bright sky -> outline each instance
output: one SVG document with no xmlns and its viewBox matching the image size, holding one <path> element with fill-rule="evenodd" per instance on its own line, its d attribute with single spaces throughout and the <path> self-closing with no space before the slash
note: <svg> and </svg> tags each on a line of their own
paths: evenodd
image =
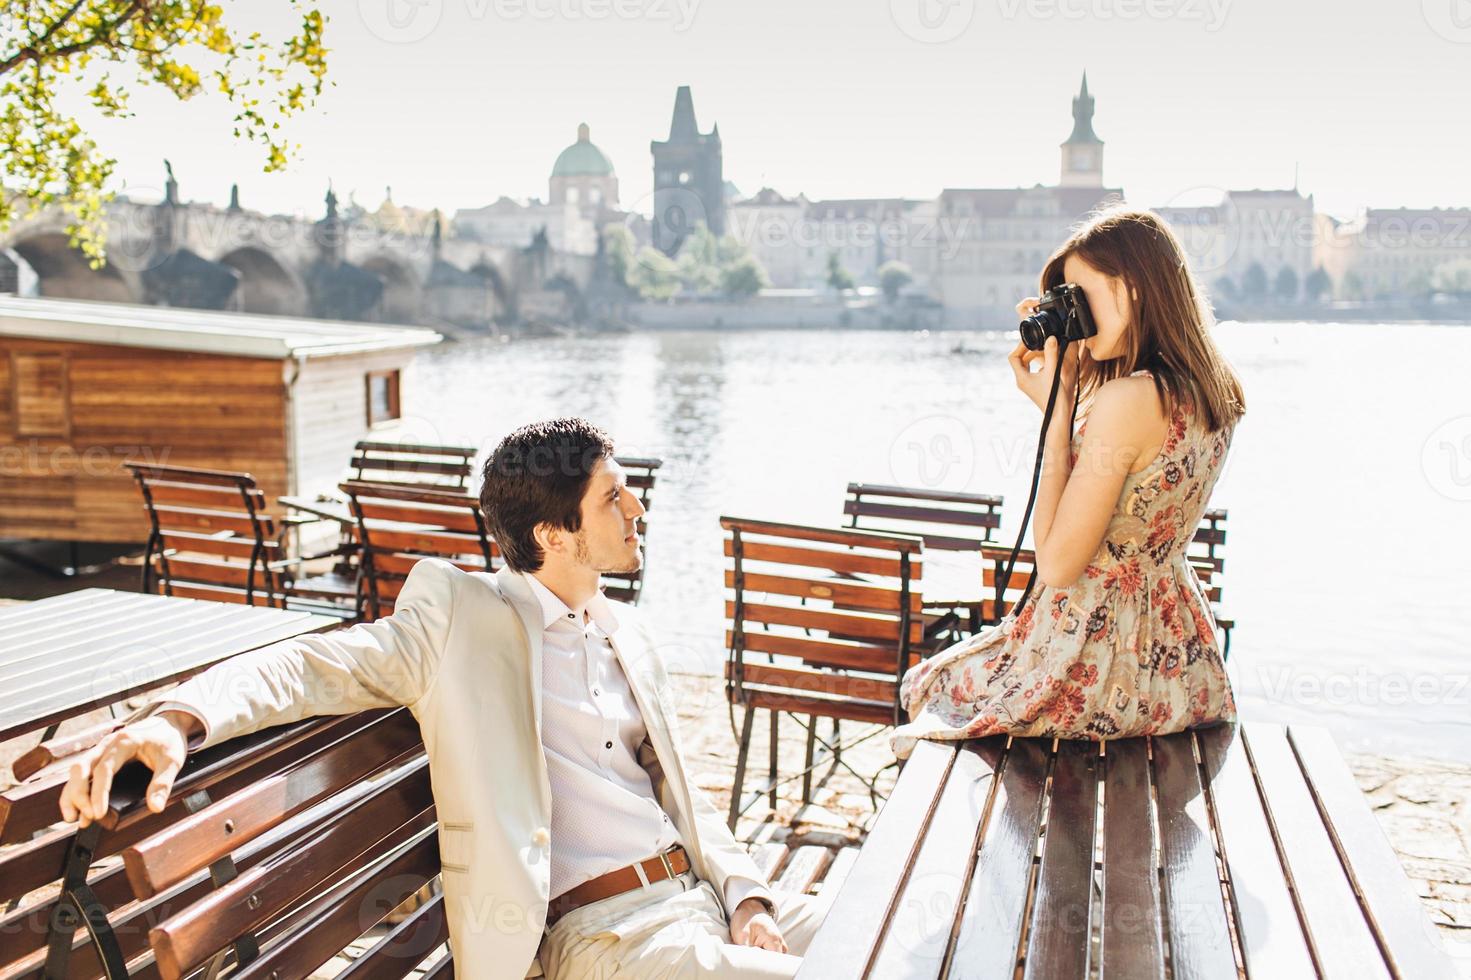
<svg viewBox="0 0 1471 980">
<path fill-rule="evenodd" d="M 1026 186 L 1057 181 L 1059 145 L 1071 129 L 1070 104 L 1084 67 L 1097 102 L 1095 129 L 1105 142 L 1105 180 L 1141 206 L 1210 202 L 1222 188 L 1289 187 L 1295 172 L 1320 209 L 1346 217 L 1362 206 L 1468 206 L 1467 163 L 1471 150 L 1471 0 L 634 0 L 339 0 L 327 3 L 331 88 L 294 132 L 302 151 L 287 174 L 262 174 L 263 153 L 233 142 L 227 105 L 213 96 L 182 105 L 162 94 L 135 95 L 136 119 L 92 126 L 134 195 L 161 197 L 164 156 L 171 158 L 185 199 L 224 203 L 235 180 L 246 208 L 317 215 L 329 176 L 343 199 L 376 208 L 390 184 L 397 203 L 449 211 L 509 197 L 545 196 L 551 163 L 584 121 L 618 170 L 624 208 L 650 212 L 651 140 L 666 136 L 676 87 L 691 84 L 700 128 L 720 123 L 726 176 L 748 195 L 764 185 L 813 197 L 933 196 L 946 187 Z M 270 18 L 285 2 L 226 3 L 235 17 Z"/>
</svg>

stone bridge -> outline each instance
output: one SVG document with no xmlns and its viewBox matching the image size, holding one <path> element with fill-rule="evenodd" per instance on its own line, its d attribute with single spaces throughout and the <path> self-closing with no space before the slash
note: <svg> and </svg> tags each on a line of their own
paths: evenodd
<svg viewBox="0 0 1471 980">
<path fill-rule="evenodd" d="M 594 257 L 555 252 L 541 235 L 526 248 L 490 244 L 438 233 L 419 235 L 394 233 L 367 220 L 341 216 L 329 191 L 325 218 L 317 220 L 177 201 L 173 185 L 161 203 L 148 205 L 119 198 L 107 206 L 107 263 L 93 270 L 83 253 L 68 244 L 65 215 L 53 208 L 0 234 L 0 249 L 11 249 L 35 272 L 40 295 L 275 314 L 483 329 L 547 305 L 560 294 L 573 302 L 593 277 Z"/>
</svg>

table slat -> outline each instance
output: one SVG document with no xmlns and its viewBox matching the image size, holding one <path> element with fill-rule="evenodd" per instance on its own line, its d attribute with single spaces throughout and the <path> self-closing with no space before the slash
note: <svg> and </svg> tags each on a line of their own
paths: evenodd
<svg viewBox="0 0 1471 980">
<path fill-rule="evenodd" d="M 997 738 L 969 744 L 958 752 L 902 892 L 880 940 L 868 977 L 895 978 L 938 978 L 951 941 L 958 912 L 969 882 L 966 872 L 971 865 L 996 782 L 995 774 L 1005 754 L 1005 738 Z"/>
<path fill-rule="evenodd" d="M 20 649 L 6 645 L 0 653 L 0 740 L 33 731 L 98 707 L 190 675 L 228 657 L 309 632 L 318 632 L 340 625 L 338 619 L 298 611 L 237 605 L 179 598 L 91 589 L 29 603 L 8 613 L 0 634 L 37 633 L 42 638 Z M 140 612 L 143 625 L 118 627 L 118 622 L 131 622 Z M 37 649 L 52 652 L 53 658 L 31 659 Z M 54 654 L 68 649 L 76 654 L 57 661 Z M 96 617 L 99 608 L 108 615 Z"/>
<path fill-rule="evenodd" d="M 1351 870 L 1353 884 L 1372 926 L 1388 953 L 1394 976 L 1415 980 L 1450 980 L 1456 976 L 1448 955 L 1441 949 L 1438 935 L 1384 833 L 1368 807 L 1354 777 L 1326 730 L 1317 727 L 1291 726 L 1288 734 L 1312 789 L 1326 814 L 1328 829 L 1341 857 Z"/>
<path fill-rule="evenodd" d="M 1312 947 L 1324 973 L 1329 977 L 1380 978 L 1389 976 L 1384 960 L 1319 814 L 1284 730 L 1278 725 L 1252 724 L 1245 731 L 1245 737 L 1288 868 L 1288 872 L 1305 917 Z"/>
<path fill-rule="evenodd" d="M 1317 970 L 1301 926 L 1300 913 L 1291 890 L 1254 777 L 1244 740 L 1232 726 L 1218 725 L 1197 733 L 1230 880 L 1235 915 L 1247 969 L 1252 976 L 1314 976 Z"/>
<path fill-rule="evenodd" d="M 892 901 L 905 881 L 920 840 L 957 753 L 954 745 L 920 741 L 915 747 L 824 921 L 803 959 L 799 979 L 850 980 L 861 973 L 889 912 Z"/>
<path fill-rule="evenodd" d="M 1088 977 L 1090 960 L 1098 763 L 1098 745 L 1092 741 L 1062 741 L 1056 755 L 1037 892 L 1031 922 L 1024 976 L 1038 980 Z"/>
<path fill-rule="evenodd" d="M 1161 904 L 1156 856 L 1150 767 L 1147 744 L 1143 739 L 1113 740 L 1105 745 L 1105 798 L 1103 840 L 1103 895 L 1100 973 L 1102 980 L 1158 980 L 1164 977 L 1165 963 L 1161 921 Z"/>
<path fill-rule="evenodd" d="M 1009 748 L 979 851 L 963 913 L 963 922 L 947 966 L 947 978 L 1011 977 L 1017 961 L 1038 834 L 1049 749 L 1040 739 L 1017 739 Z"/>
<path fill-rule="evenodd" d="M 1238 975 L 1217 867 L 1208 810 L 1194 754 L 1192 734 L 1182 733 L 1152 738 L 1160 833 L 1160 847 L 1164 878 L 1163 894 L 1169 939 L 1170 960 L 1175 980 L 1234 980 Z"/>
</svg>

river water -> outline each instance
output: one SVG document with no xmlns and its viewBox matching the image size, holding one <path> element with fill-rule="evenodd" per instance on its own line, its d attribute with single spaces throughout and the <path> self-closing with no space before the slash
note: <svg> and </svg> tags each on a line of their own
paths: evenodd
<svg viewBox="0 0 1471 980">
<path fill-rule="evenodd" d="M 1225 323 L 1216 328 L 1217 341 L 1242 378 L 1248 405 L 1211 503 L 1229 508 L 1223 600 L 1236 623 L 1229 663 L 1244 718 L 1325 725 L 1347 749 L 1471 758 L 1471 328 L 1433 324 Z M 721 514 L 836 526 L 850 479 L 1006 494 L 1002 538 L 1012 538 L 1026 502 L 1040 413 L 1015 388 L 1005 356 L 1016 341 L 1010 332 L 715 331 L 448 343 L 419 355 L 406 380 L 402 437 L 490 446 L 516 424 L 557 415 L 586 415 L 614 435 L 620 453 L 665 459 L 651 512 L 644 603 L 672 668 L 717 673 L 723 660 Z M 942 589 L 965 569 L 932 553 L 925 569 L 927 591 Z"/>
</svg>

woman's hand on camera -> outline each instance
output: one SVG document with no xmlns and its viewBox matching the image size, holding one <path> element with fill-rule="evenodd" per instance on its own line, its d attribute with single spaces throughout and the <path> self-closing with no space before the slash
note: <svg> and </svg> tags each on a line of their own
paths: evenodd
<svg viewBox="0 0 1471 980">
<path fill-rule="evenodd" d="M 1041 410 L 1045 411 L 1053 377 L 1058 359 L 1058 339 L 1048 336 L 1043 351 L 1031 351 L 1020 340 L 1008 359 L 1014 373 L 1017 387 Z M 1057 401 L 1058 406 L 1070 407 L 1076 389 L 1079 362 L 1082 352 L 1082 344 L 1076 342 L 1070 345 L 1064 357 Z M 1020 313 L 1029 301 L 1035 309 L 1036 300 L 1025 300 L 1017 306 Z M 1041 364 L 1041 369 L 1033 373 L 1032 364 Z"/>
</svg>

